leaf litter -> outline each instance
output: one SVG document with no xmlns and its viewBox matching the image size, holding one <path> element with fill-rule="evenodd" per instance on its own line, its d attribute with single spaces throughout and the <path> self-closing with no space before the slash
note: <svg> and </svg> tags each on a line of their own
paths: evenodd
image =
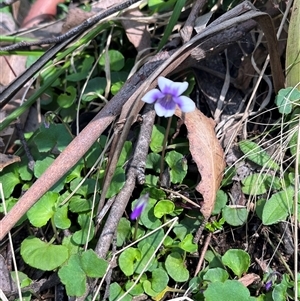
<svg viewBox="0 0 300 301">
<path fill-rule="evenodd" d="M 212 119 L 207 117 L 215 108 L 216 104 L 211 102 L 214 99 L 218 99 L 222 86 L 222 73 L 213 70 L 209 70 L 214 62 L 214 58 L 207 58 L 212 64 L 203 67 L 204 73 L 196 75 L 199 86 L 201 82 L 207 80 L 208 84 L 206 87 L 202 86 L 201 91 L 206 97 L 211 90 L 210 87 L 219 87 L 213 91 L 212 97 L 207 98 L 210 108 L 210 113 L 206 108 L 191 113 L 183 114 L 177 111 L 175 115 L 182 119 L 187 129 L 189 144 L 189 150 L 196 165 L 201 178 L 195 189 L 203 198 L 200 211 L 198 215 L 202 214 L 205 219 L 209 220 L 213 209 L 217 201 L 216 196 L 221 185 L 226 164 L 224 157 L 224 153 L 216 134 L 215 123 Z M 252 220 L 248 222 L 247 227 L 244 225 L 237 229 L 226 224 L 226 230 L 230 230 L 234 233 L 234 237 L 228 234 L 230 231 L 215 232 L 212 236 L 211 244 L 219 254 L 223 254 L 229 249 L 237 248 L 244 249 L 247 240 L 246 250 L 251 256 L 251 263 L 256 257 L 261 258 L 263 251 L 266 256 L 271 256 L 274 250 L 264 231 L 254 230 L 262 222 L 255 216 Z M 233 63 L 230 70 L 234 70 L 236 75 L 235 80 L 233 72 L 231 76 L 234 88 L 231 86 L 228 94 L 228 98 L 224 98 L 229 108 L 233 98 L 234 93 L 239 94 L 238 103 L 242 100 L 243 92 L 247 94 L 252 87 L 252 80 L 256 75 L 252 61 L 247 57 L 240 65 Z M 140 23 L 130 16 L 127 26 L 123 23 L 127 37 L 137 51 L 142 51 L 149 47 L 151 42 L 149 31 L 149 27 Z M 257 283 L 261 280 L 261 268 L 254 266 L 251 271 L 255 273 L 248 272 L 238 280 L 245 286 L 250 286 Z M 274 258 L 271 265 L 273 269 L 283 274 L 286 272 L 281 262 L 282 258 Z M 250 119 L 249 136 L 255 136 L 255 130 L 259 132 Z M 232 185 L 236 184 L 237 189 L 236 194 L 242 193 L 242 186 L 240 181 L 236 180 Z M 242 113 L 245 107 L 240 111 L 226 111 L 225 118 L 234 116 L 235 112 Z M 192 271 L 193 267 L 192 259 L 188 258 L 184 264 Z M 212 84 L 211 73 L 221 81 L 215 85 Z M 256 101 L 256 106 L 264 102 L 263 97 L 257 96 Z M 265 54 L 266 50 L 260 49 L 254 53 L 254 60 L 257 60 L 257 54 L 260 50 Z M 224 68 L 218 60 L 216 67 L 217 71 Z M 286 256 L 285 260 L 291 264 L 291 257 Z M 134 12 L 141 16 L 140 10 L 135 8 Z M 259 69 L 262 67 L 263 59 L 258 62 Z M 237 139 L 242 139 L 242 134 L 238 131 Z M 262 85 L 261 90 L 266 92 L 268 88 Z M 284 246 L 280 245 L 280 249 L 284 254 Z M 269 259 L 262 259 L 263 264 Z M 272 229 L 277 231 L 276 224 Z M 89 16 L 84 14 L 83 20 Z M 236 122 L 233 122 L 232 127 L 236 126 Z M 232 56 L 227 63 L 231 63 Z M 254 168 L 259 170 L 259 166 L 255 166 Z M 278 229 L 278 234 L 283 235 Z M 228 288 L 230 289 L 230 285 L 227 281 Z M 264 250 L 267 243 L 267 251 Z M 260 131 L 265 130 L 260 127 Z M 236 117 L 236 121 L 240 117 Z M 126 13 L 128 18 L 129 13 Z M 238 212 L 236 216 L 238 219 Z"/>
</svg>

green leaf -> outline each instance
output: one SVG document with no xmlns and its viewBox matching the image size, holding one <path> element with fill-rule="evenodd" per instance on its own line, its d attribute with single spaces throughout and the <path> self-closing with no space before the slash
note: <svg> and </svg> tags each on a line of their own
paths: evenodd
<svg viewBox="0 0 300 301">
<path fill-rule="evenodd" d="M 151 137 L 150 148 L 153 151 L 151 152 L 157 153 L 161 151 L 162 151 L 162 146 L 165 134 L 165 128 L 161 126 L 157 125 L 154 125 L 153 128 Z"/>
<path fill-rule="evenodd" d="M 266 168 L 270 168 L 274 170 L 278 170 L 279 169 L 279 165 L 274 161 L 268 153 L 257 144 L 254 142 L 246 140 L 239 142 L 239 146 L 242 152 L 245 154 L 246 158 L 259 165 Z"/>
<path fill-rule="evenodd" d="M 49 128 L 41 127 L 40 126 L 39 132 L 35 138 L 34 141 L 40 153 L 41 152 L 48 152 L 52 150 L 55 146 L 57 147 L 59 151 L 63 151 L 66 147 L 72 140 L 72 137 L 70 133 L 67 129 L 63 124 L 51 124 Z"/>
<path fill-rule="evenodd" d="M 147 243 L 146 243 L 141 246 L 139 246 L 139 248 L 141 256 L 135 263 L 135 273 L 140 274 L 146 266 L 148 267 L 144 270 L 147 271 L 151 268 L 151 265 L 155 264 L 155 258 L 152 259 L 150 263 L 149 261 L 155 250 L 155 249 L 151 244 Z"/>
<path fill-rule="evenodd" d="M 22 166 L 19 162 L 19 166 L 18 171 L 21 179 L 26 182 L 31 181 L 32 177 L 33 177 L 33 173 L 28 167 L 28 160 L 23 160 L 23 157 L 22 160 Z"/>
<path fill-rule="evenodd" d="M 124 244 L 129 237 L 131 232 L 131 224 L 129 220 L 123 217 L 122 217 L 119 222 L 118 224 L 117 231 L 117 246 L 120 247 Z"/>
<path fill-rule="evenodd" d="M 159 293 L 165 289 L 166 288 L 169 281 L 169 279 L 168 275 L 164 269 L 160 268 L 157 269 L 156 269 L 152 272 L 151 285 L 152 289 L 156 292 Z"/>
<path fill-rule="evenodd" d="M 139 296 L 143 294 L 144 292 L 143 286 L 142 283 L 134 284 L 134 281 L 127 281 L 125 285 L 125 288 L 127 292 L 133 285 L 133 287 L 130 291 L 130 295 L 135 296 Z"/>
<path fill-rule="evenodd" d="M 99 278 L 104 276 L 107 268 L 108 267 L 108 263 L 103 259 L 98 257 L 96 253 L 92 250 L 91 249 L 86 251 L 81 255 L 81 266 L 84 271 L 88 277 L 90 277 Z"/>
<path fill-rule="evenodd" d="M 86 243 L 92 240 L 94 236 L 95 230 L 95 228 L 93 223 L 92 221 L 91 226 L 89 229 L 90 221 L 91 217 L 90 214 L 79 214 L 78 218 L 78 222 L 81 227 L 81 230 L 77 231 L 73 234 L 72 238 L 76 244 L 81 245 Z M 89 231 L 90 229 L 90 233 Z"/>
<path fill-rule="evenodd" d="M 81 213 L 89 211 L 92 209 L 92 201 L 90 200 L 85 199 L 79 196 L 72 196 L 69 203 L 69 208 L 71 212 L 77 213 Z"/>
<path fill-rule="evenodd" d="M 205 260 L 209 262 L 209 268 L 216 268 L 218 267 L 224 269 L 224 265 L 222 264 L 222 260 L 220 255 L 217 253 L 213 252 L 210 250 L 208 250 L 205 255 Z"/>
<path fill-rule="evenodd" d="M 164 199 L 166 198 L 166 193 L 162 190 L 155 187 L 149 187 L 143 192 L 149 192 L 150 198 L 157 200 Z"/>
<path fill-rule="evenodd" d="M 240 282 L 236 280 L 226 280 L 224 283 L 220 282 L 216 282 L 210 283 L 205 291 L 204 290 L 205 301 L 228 300 L 233 300 L 233 295 L 234 297 L 234 301 L 250 301 L 250 293 L 248 289 Z"/>
<path fill-rule="evenodd" d="M 229 275 L 226 270 L 225 270 L 221 268 L 217 267 L 218 268 L 212 268 L 207 271 L 203 277 L 203 280 L 206 280 L 210 282 L 225 282 L 229 277 Z"/>
<path fill-rule="evenodd" d="M 121 52 L 120 52 L 116 50 L 109 50 L 108 53 L 110 65 L 110 69 L 113 71 L 119 71 L 124 68 L 125 61 L 124 57 Z M 99 62 L 100 66 L 104 67 L 105 66 L 106 56 L 107 55 L 103 54 L 100 59 Z"/>
<path fill-rule="evenodd" d="M 153 186 L 157 186 L 157 185 L 159 178 L 160 177 L 151 174 L 147 174 L 145 177 L 145 185 Z"/>
<path fill-rule="evenodd" d="M 159 43 L 158 47 L 158 51 L 162 49 L 162 48 L 167 42 L 171 33 L 172 33 L 173 29 L 176 24 L 178 24 L 178 20 L 181 13 L 181 11 L 184 6 L 186 1 L 184 0 L 178 0 L 175 2 L 175 6 L 174 8 L 170 19 L 164 31 L 164 34 L 162 38 Z"/>
<path fill-rule="evenodd" d="M 66 89 L 66 93 L 61 94 L 59 95 L 57 100 L 58 104 L 61 108 L 69 108 L 75 102 L 76 96 L 76 88 L 72 86 L 68 86 Z"/>
<path fill-rule="evenodd" d="M 45 171 L 54 161 L 56 159 L 49 157 L 44 158 L 46 159 L 41 160 L 37 160 L 35 163 L 34 170 L 34 174 L 36 178 L 39 178 Z"/>
<path fill-rule="evenodd" d="M 172 10 L 176 1 L 177 0 L 166 1 L 168 2 L 166 2 L 162 0 L 148 0 L 148 6 L 151 11 L 160 12 L 170 10 Z"/>
<path fill-rule="evenodd" d="M 143 284 L 143 288 L 146 294 L 152 297 L 155 297 L 158 293 L 152 289 L 151 282 L 148 280 L 144 280 L 142 284 Z"/>
<path fill-rule="evenodd" d="M 189 278 L 189 272 L 185 266 L 184 261 L 180 254 L 177 252 L 172 252 L 172 253 L 168 255 L 165 263 L 166 269 L 169 275 L 174 281 L 179 282 L 184 282 L 188 280 Z"/>
<path fill-rule="evenodd" d="M 13 191 L 15 186 L 21 182 L 17 169 L 17 165 L 15 164 L 11 164 L 13 165 L 9 166 L 5 169 L 5 173 L 3 172 L 1 172 L 0 179 L 0 183 L 1 181 L 4 195 L 5 198 L 9 198 Z"/>
<path fill-rule="evenodd" d="M 187 173 L 187 166 L 186 161 L 183 155 L 175 151 L 171 151 L 166 154 L 165 159 L 165 160 L 170 168 L 170 174 L 171 182 L 175 184 L 180 183 L 182 182 L 185 177 Z"/>
<path fill-rule="evenodd" d="M 175 208 L 175 206 L 173 202 L 168 200 L 161 200 L 155 205 L 154 209 L 154 213 L 155 217 L 159 218 L 159 220 L 162 216 L 173 213 Z"/>
<path fill-rule="evenodd" d="M 233 226 L 238 226 L 242 225 L 247 221 L 248 213 L 248 212 L 246 208 L 236 208 L 229 206 L 225 206 L 222 210 L 223 217 L 227 223 Z"/>
<path fill-rule="evenodd" d="M 139 251 L 140 250 L 142 250 L 144 245 L 150 245 L 154 248 L 158 247 L 158 245 L 162 242 L 164 234 L 164 232 L 161 228 L 160 230 L 158 230 L 152 234 L 145 238 L 141 241 L 138 244 Z M 148 234 L 148 233 L 149 232 L 145 233 Z"/>
<path fill-rule="evenodd" d="M 52 192 L 47 192 L 44 196 L 40 198 L 40 200 L 31 207 L 27 213 L 27 216 L 32 225 L 36 227 L 41 227 L 45 225 L 54 215 L 55 211 L 55 204 L 58 198 L 58 193 Z"/>
<path fill-rule="evenodd" d="M 198 248 L 197 244 L 194 244 L 193 241 L 193 235 L 191 234 L 187 234 L 185 238 L 179 243 L 178 247 L 179 247 L 185 251 L 192 253 L 196 252 L 198 249 Z"/>
<path fill-rule="evenodd" d="M 117 165 L 118 167 L 122 167 L 123 169 L 123 166 L 128 160 L 131 155 L 132 149 L 132 143 L 129 141 L 125 141 L 125 142 L 120 155 L 118 160 Z"/>
<path fill-rule="evenodd" d="M 292 112 L 292 108 L 295 103 L 296 102 L 300 100 L 300 92 L 298 89 L 291 87 L 287 87 L 289 88 L 281 89 L 275 99 L 275 102 L 277 106 L 280 113 L 283 114 L 289 114 Z"/>
<path fill-rule="evenodd" d="M 18 271 L 19 272 L 14 271 L 10 271 L 12 272 L 10 273 L 14 282 L 17 283 L 17 279 L 16 275 L 18 272 L 18 277 L 20 282 L 19 283 L 21 288 L 23 288 L 32 284 L 33 282 L 25 273 Z"/>
<path fill-rule="evenodd" d="M 91 56 L 86 56 L 83 61 L 79 66 L 80 67 L 76 68 L 77 73 L 73 73 L 66 76 L 66 79 L 69 81 L 78 82 L 87 78 L 89 73 L 91 70 L 95 59 Z M 73 69 L 72 72 L 74 72 Z"/>
<path fill-rule="evenodd" d="M 123 296 L 125 292 L 124 291 L 119 284 L 114 282 L 114 283 L 111 284 L 109 290 L 109 301 L 114 301 L 118 300 L 127 301 L 132 301 L 132 297 L 131 296 L 127 294 L 126 296 L 122 297 Z"/>
<path fill-rule="evenodd" d="M 96 77 L 92 79 L 88 82 L 88 83 L 85 90 L 84 89 L 84 93 L 82 97 L 82 101 L 87 102 L 89 102 L 95 99 L 99 98 L 99 95 L 103 95 L 106 85 L 106 79 L 102 77 Z"/>
<path fill-rule="evenodd" d="M 65 204 L 65 205 L 57 207 L 54 216 L 54 223 L 57 228 L 62 229 L 68 229 L 71 225 L 71 221 L 68 217 L 68 204 Z"/>
<path fill-rule="evenodd" d="M 272 292 L 272 301 L 283 301 L 287 300 L 287 292 L 286 294 L 287 287 L 283 285 L 281 283 L 277 285 L 276 284 Z"/>
<path fill-rule="evenodd" d="M 54 245 L 44 242 L 37 238 L 33 237 L 28 237 L 22 242 L 21 247 L 21 253 L 22 257 L 26 263 L 35 268 L 40 269 L 45 271 L 49 271 L 53 270 L 63 264 L 67 259 L 69 254 L 68 249 L 64 246 L 58 245 Z"/>
<path fill-rule="evenodd" d="M 222 256 L 222 260 L 223 264 L 231 269 L 234 273 L 236 275 L 240 278 L 242 274 L 247 272 L 249 267 L 250 267 L 250 257 L 248 253 L 242 250 L 238 249 L 230 249 Z"/>
<path fill-rule="evenodd" d="M 267 192 L 268 188 L 266 181 L 263 180 L 270 176 L 269 175 L 261 174 L 251 174 L 242 180 L 243 187 L 242 188 L 243 193 L 250 195 L 258 195 L 263 194 Z"/>
<path fill-rule="evenodd" d="M 106 198 L 110 198 L 118 194 L 123 187 L 125 183 L 126 178 L 125 176 L 125 172 L 124 168 L 120 167 L 117 167 L 115 171 L 114 175 L 111 182 L 106 195 Z"/>
<path fill-rule="evenodd" d="M 185 216 L 182 220 L 181 223 L 176 224 L 174 228 L 173 227 L 173 231 L 179 239 L 180 240 L 182 241 L 188 233 L 189 234 L 195 232 L 199 227 L 201 223 L 201 218 L 197 211 L 196 211 L 189 213 L 189 216 Z"/>
<path fill-rule="evenodd" d="M 141 251 L 135 248 L 130 247 L 126 249 L 120 254 L 118 261 L 119 262 L 119 266 L 122 271 L 126 276 L 132 276 L 135 270 L 135 263 L 139 260 L 141 259 Z"/>
<path fill-rule="evenodd" d="M 262 220 L 264 225 L 269 225 L 277 223 L 286 219 L 286 218 L 292 211 L 294 191 L 294 187 L 288 187 L 287 189 L 274 194 L 272 196 L 269 200 L 267 200 L 265 204 L 263 209 Z"/>
<path fill-rule="evenodd" d="M 160 166 L 161 156 L 159 154 L 155 153 L 151 153 L 147 155 L 146 164 L 146 169 L 151 169 L 157 173 L 160 171 Z"/>
<path fill-rule="evenodd" d="M 82 180 L 81 176 L 80 178 L 77 178 L 72 181 L 71 180 L 70 187 L 71 191 L 75 191 L 76 189 L 76 194 L 78 194 L 86 198 L 90 195 L 94 193 L 95 188 L 96 184 L 96 180 L 91 178 L 88 178 L 81 184 L 80 183 Z M 80 187 L 77 186 L 79 186 L 80 184 Z"/>
<path fill-rule="evenodd" d="M 225 206 L 228 200 L 227 194 L 223 191 L 221 190 L 219 190 L 217 191 L 216 200 L 213 211 L 212 210 L 212 215 L 216 215 L 220 213 L 221 211 Z"/>
<path fill-rule="evenodd" d="M 155 217 L 154 212 L 154 205 L 155 205 L 157 201 L 155 199 L 149 198 L 148 202 L 140 217 L 139 223 L 140 223 L 149 229 L 155 229 L 161 225 L 162 223 L 160 220 Z M 137 200 L 132 203 L 132 209 L 133 209 L 135 204 L 137 201 Z"/>
<path fill-rule="evenodd" d="M 81 266 L 80 258 L 79 254 L 73 254 L 69 259 L 66 265 L 61 268 L 58 273 L 59 277 L 60 278 L 62 283 L 65 285 L 68 297 L 69 296 L 75 296 L 79 297 L 83 295 L 85 293 L 86 287 L 86 275 Z"/>
</svg>

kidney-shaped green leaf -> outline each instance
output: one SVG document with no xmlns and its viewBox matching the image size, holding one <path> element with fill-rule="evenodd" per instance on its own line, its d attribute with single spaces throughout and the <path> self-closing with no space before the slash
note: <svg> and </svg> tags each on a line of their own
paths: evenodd
<svg viewBox="0 0 300 301">
<path fill-rule="evenodd" d="M 243 273 L 246 273 L 250 265 L 250 257 L 248 253 L 242 250 L 238 249 L 230 249 L 222 256 L 222 260 L 223 264 L 231 269 L 234 273 L 236 275 L 240 278 Z"/>
<path fill-rule="evenodd" d="M 154 209 L 154 213 L 155 217 L 160 218 L 165 215 L 173 213 L 175 206 L 173 202 L 169 200 L 161 200 L 155 205 Z"/>
<path fill-rule="evenodd" d="M 40 269 L 46 271 L 50 271 L 58 267 L 64 263 L 67 259 L 69 254 L 68 250 L 65 246 L 46 243 L 37 238 L 33 237 L 28 237 L 22 242 L 21 247 L 21 254 L 25 262 L 31 266 L 35 268 Z"/>
<path fill-rule="evenodd" d="M 249 290 L 240 282 L 236 280 L 226 280 L 224 283 L 220 282 L 214 282 L 209 284 L 207 289 L 204 291 L 205 301 L 228 300 L 241 301 L 250 301 L 251 299 Z"/>
<path fill-rule="evenodd" d="M 55 204 L 59 195 L 57 194 L 59 193 L 52 192 L 50 191 L 45 194 L 36 204 L 34 204 L 32 208 L 31 207 L 27 213 L 27 216 L 33 226 L 37 227 L 41 227 L 45 225 L 48 221 L 54 215 L 55 211 Z"/>
<path fill-rule="evenodd" d="M 130 247 L 130 248 L 127 249 L 123 251 L 119 257 L 119 266 L 120 268 L 126 276 L 130 276 L 133 275 L 135 268 L 134 266 L 136 261 L 141 259 L 141 253 L 138 249 Z"/>
<path fill-rule="evenodd" d="M 183 282 L 188 280 L 189 276 L 189 272 L 185 266 L 184 261 L 181 255 L 177 252 L 172 252 L 172 253 L 168 255 L 165 263 L 166 269 L 170 277 L 174 280 L 178 282 Z"/>
<path fill-rule="evenodd" d="M 68 263 L 59 270 L 58 274 L 61 281 L 66 287 L 67 295 L 70 296 L 76 296 L 80 297 L 81 296 L 85 293 L 86 287 L 86 275 L 82 268 L 80 264 L 80 256 L 77 254 L 73 254 L 68 261 Z"/>
<path fill-rule="evenodd" d="M 99 258 L 93 250 L 86 250 L 81 256 L 81 264 L 82 268 L 86 274 L 87 276 L 92 277 L 98 278 L 103 277 L 106 271 L 108 264 L 104 259 Z"/>
</svg>

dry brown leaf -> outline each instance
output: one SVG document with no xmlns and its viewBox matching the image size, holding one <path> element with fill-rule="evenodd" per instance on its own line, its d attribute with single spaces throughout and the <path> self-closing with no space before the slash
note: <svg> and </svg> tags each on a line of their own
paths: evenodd
<svg viewBox="0 0 300 301">
<path fill-rule="evenodd" d="M 28 14 L 22 23 L 22 28 L 28 28 L 33 27 L 38 24 L 45 20 L 45 19 L 52 18 L 56 15 L 57 9 L 57 4 L 62 3 L 66 0 L 50 0 L 46 1 L 42 0 L 37 0 L 32 6 L 29 11 Z"/>
<path fill-rule="evenodd" d="M 247 287 L 253 283 L 258 281 L 259 279 L 260 281 L 260 276 L 254 273 L 250 273 L 245 275 L 241 278 L 238 281 L 242 283 L 245 287 Z"/>
<path fill-rule="evenodd" d="M 18 76 L 23 73 L 23 72 L 26 68 L 25 69 L 25 65 L 27 58 L 26 56 L 11 55 L 6 57 L 2 56 L 0 58 L 0 64 L 1 68 L 0 77 L 0 84 L 4 86 L 6 86 Z"/>
<path fill-rule="evenodd" d="M 187 127 L 190 151 L 195 162 L 197 164 L 198 170 L 201 175 L 201 182 L 197 185 L 196 190 L 202 194 L 204 200 L 200 211 L 207 220 L 209 218 L 214 207 L 216 195 L 219 188 L 225 166 L 224 153 L 217 138 L 214 131 L 215 125 L 214 121 L 210 118 L 206 117 L 202 112 L 197 109 L 195 111 L 183 114 L 183 113 L 177 109 L 175 115 L 182 119 Z"/>
<path fill-rule="evenodd" d="M 139 52 L 145 49 L 150 48 L 151 44 L 151 39 L 150 34 L 147 29 L 147 25 L 144 23 L 134 20 L 137 16 L 138 17 L 144 16 L 142 12 L 136 8 L 124 13 L 123 16 L 129 18 L 128 20 L 124 20 L 123 19 L 122 24 L 126 32 L 126 34 L 129 40 L 134 46 L 137 50 Z"/>
<path fill-rule="evenodd" d="M 0 172 L 7 166 L 16 162 L 20 162 L 21 160 L 19 156 L 12 155 L 8 154 L 4 154 L 0 153 Z"/>
<path fill-rule="evenodd" d="M 81 9 L 74 6 L 69 7 L 69 11 L 65 21 L 62 27 L 62 33 L 65 33 L 71 29 L 79 25 L 85 21 L 87 19 L 93 16 L 96 13 L 90 12 L 86 12 Z"/>
</svg>

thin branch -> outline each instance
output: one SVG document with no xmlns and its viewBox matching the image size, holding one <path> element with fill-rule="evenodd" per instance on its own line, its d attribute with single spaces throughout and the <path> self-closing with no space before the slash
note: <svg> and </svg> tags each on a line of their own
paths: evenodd
<svg viewBox="0 0 300 301">
<path fill-rule="evenodd" d="M 150 106 L 146 105 L 148 111 L 142 116 L 144 121 L 141 127 L 139 137 L 135 149 L 135 151 L 132 162 L 128 170 L 127 179 L 123 188 L 118 195 L 112 207 L 109 215 L 107 219 L 102 232 L 99 239 L 95 250 L 99 257 L 105 258 L 107 253 L 109 250 L 113 237 L 115 231 L 118 225 L 120 219 L 124 213 L 126 207 L 133 191 L 136 183 L 137 168 L 140 162 L 145 162 L 151 138 L 152 128 L 154 123 L 155 115 L 155 110 L 149 110 Z"/>
</svg>

